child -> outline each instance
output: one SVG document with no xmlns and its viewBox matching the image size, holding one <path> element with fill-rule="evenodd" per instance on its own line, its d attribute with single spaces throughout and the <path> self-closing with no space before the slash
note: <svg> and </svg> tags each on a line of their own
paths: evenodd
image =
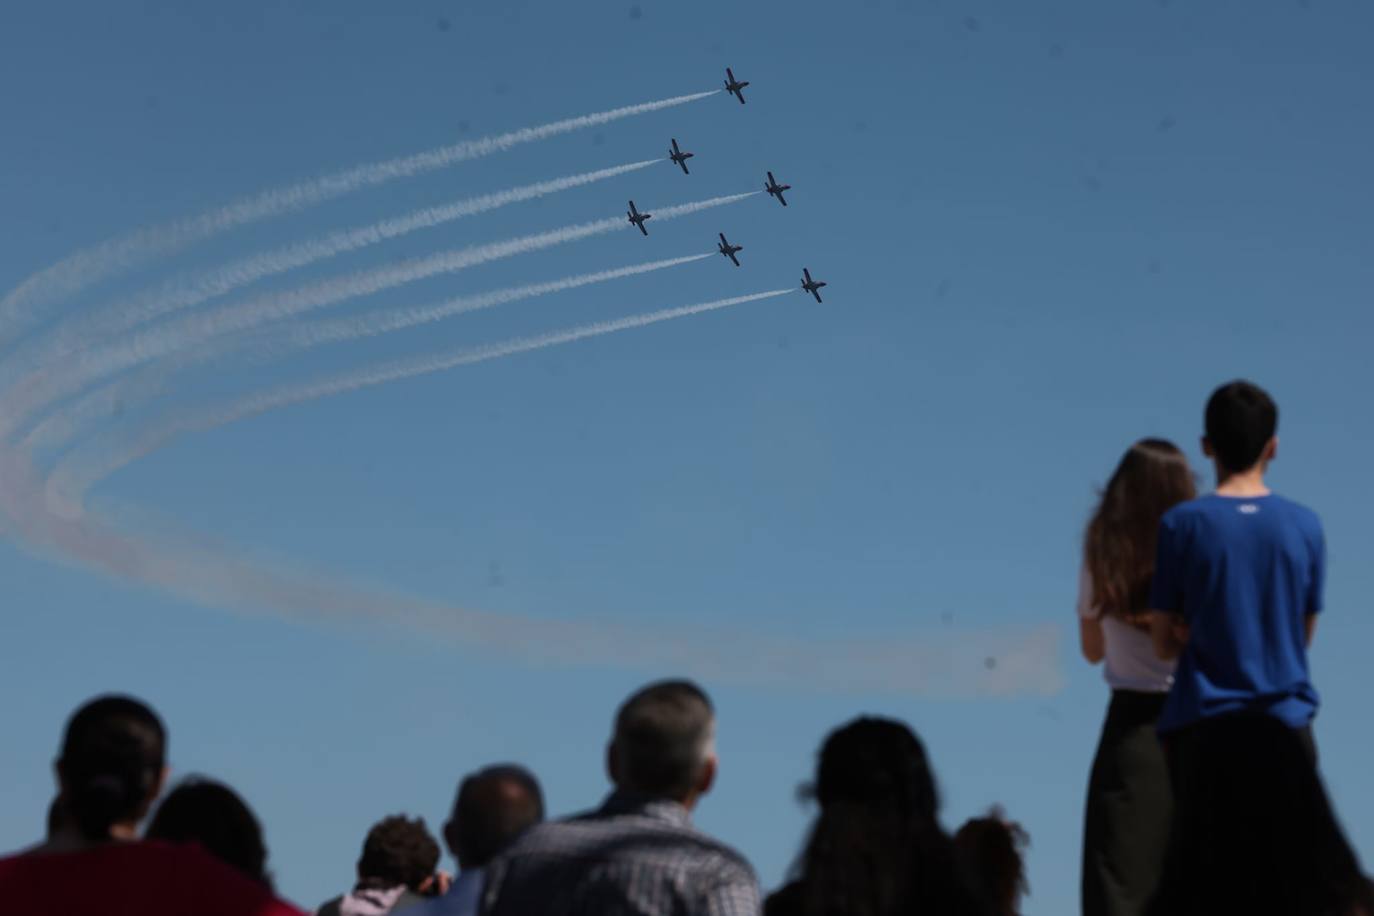
<svg viewBox="0 0 1374 916">
<path fill-rule="evenodd" d="M 1318 708 L 1319 697 L 1310 680 L 1306 650 L 1322 606 L 1326 547 L 1319 519 L 1311 510 L 1270 492 L 1263 477 L 1277 450 L 1277 408 L 1268 394 L 1252 383 L 1237 380 L 1214 391 L 1206 407 L 1203 450 L 1216 466 L 1216 493 L 1175 506 L 1161 520 L 1150 604 L 1152 641 L 1160 658 L 1178 658 L 1175 681 L 1158 724 L 1176 774 L 1187 767 L 1188 726 L 1228 713 L 1268 714 L 1296 730 L 1311 751 L 1310 724 Z"/>
</svg>

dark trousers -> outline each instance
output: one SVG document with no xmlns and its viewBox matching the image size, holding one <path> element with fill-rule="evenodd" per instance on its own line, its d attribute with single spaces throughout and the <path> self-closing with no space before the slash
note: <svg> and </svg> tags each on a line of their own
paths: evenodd
<svg viewBox="0 0 1374 916">
<path fill-rule="evenodd" d="M 1083 916 L 1140 916 L 1144 914 L 1160 878 L 1168 842 L 1173 808 L 1169 769 L 1155 729 L 1165 700 L 1165 694 L 1114 690 L 1091 772 L 1086 810 L 1081 891 Z"/>
</svg>

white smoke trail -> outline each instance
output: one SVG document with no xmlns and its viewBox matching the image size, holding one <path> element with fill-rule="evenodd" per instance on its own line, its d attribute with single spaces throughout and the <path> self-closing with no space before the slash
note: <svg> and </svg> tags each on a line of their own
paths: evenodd
<svg viewBox="0 0 1374 916">
<path fill-rule="evenodd" d="M 645 263 L 564 278 L 548 282 L 512 287 L 427 305 L 381 310 L 357 317 L 315 321 L 293 326 L 265 341 L 253 340 L 256 356 L 278 357 L 289 351 L 327 343 L 377 335 L 465 313 L 612 280 L 643 274 L 711 258 L 714 252 Z M 163 392 L 174 373 L 214 357 L 207 347 L 179 351 L 142 373 L 118 378 L 86 394 L 46 417 L 19 444 L 29 454 L 46 452 L 62 446 L 84 426 L 106 418 Z"/>
<path fill-rule="evenodd" d="M 128 533 L 93 515 L 67 520 L 46 513 L 38 473 L 20 452 L 0 448 L 0 514 L 28 548 L 125 581 L 155 587 L 196 604 L 260 612 L 334 625 L 357 623 L 403 628 L 421 639 L 506 658 L 534 667 L 607 667 L 637 670 L 656 677 L 670 670 L 715 683 L 827 693 L 887 692 L 928 697 L 1050 696 L 1062 690 L 1056 626 L 992 627 L 894 635 L 877 641 L 828 640 L 823 643 L 739 628 L 679 629 L 567 614 L 541 618 L 483 611 L 352 587 L 338 576 L 320 577 L 265 566 L 224 550 L 198 546 L 201 539 L 180 532 L 158 539 Z"/>
<path fill-rule="evenodd" d="M 558 135 L 684 104 L 716 94 L 717 89 L 608 110 L 356 167 L 265 192 L 188 218 L 120 236 L 76 252 L 29 277 L 0 299 L 0 347 L 9 342 L 38 319 L 35 307 L 62 297 L 69 296 L 117 272 L 173 252 L 225 230 L 320 203 L 371 186 L 441 168 Z"/>
<path fill-rule="evenodd" d="M 787 288 L 655 311 L 478 347 L 398 361 L 311 383 L 290 385 L 256 394 L 219 407 L 184 410 L 173 414 L 155 426 L 133 436 L 100 437 L 66 455 L 53 470 L 46 484 L 48 507 L 62 518 L 77 518 L 84 510 L 84 496 L 92 486 L 125 466 L 156 451 L 183 434 L 208 430 L 279 408 L 376 385 L 550 347 L 784 295 L 797 291 Z"/>
<path fill-rule="evenodd" d="M 11 353 L 0 366 L 0 385 L 40 366 L 50 365 L 92 341 L 97 341 L 174 311 L 188 308 L 265 278 L 410 233 L 520 202 L 623 175 L 664 161 L 654 159 L 543 181 L 423 209 L 356 228 L 340 231 L 248 257 L 191 277 L 167 281 L 159 289 L 142 292 L 106 307 L 97 315 L 76 315 L 61 323 L 49 334 L 33 339 L 30 346 Z"/>
<path fill-rule="evenodd" d="M 459 271 L 470 267 L 630 227 L 624 218 L 613 217 L 504 241 L 444 252 L 381 268 L 334 277 L 288 291 L 270 294 L 243 304 L 224 306 L 205 314 L 196 314 L 142 331 L 105 348 L 79 353 L 69 365 L 35 370 L 14 386 L 0 406 L 0 440 L 13 434 L 36 410 L 79 391 L 92 381 L 216 337 L 233 334 L 269 322 L 434 275 Z M 719 197 L 655 210 L 655 219 L 666 220 L 737 202 L 762 193 L 756 191 Z"/>
</svg>

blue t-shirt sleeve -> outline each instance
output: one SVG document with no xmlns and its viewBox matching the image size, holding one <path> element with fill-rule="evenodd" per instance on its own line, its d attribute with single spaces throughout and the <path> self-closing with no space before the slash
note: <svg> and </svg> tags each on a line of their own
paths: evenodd
<svg viewBox="0 0 1374 916">
<path fill-rule="evenodd" d="M 1171 612 L 1182 612 L 1182 585 L 1183 573 L 1178 546 L 1178 538 L 1173 519 L 1167 516 L 1161 520 L 1157 537 L 1156 563 L 1151 583 L 1149 607 L 1153 610 Z"/>
<path fill-rule="evenodd" d="M 1314 540 L 1313 547 L 1312 568 L 1310 574 L 1310 582 L 1305 611 L 1307 615 L 1317 614 L 1323 609 L 1324 587 L 1326 575 L 1326 548 L 1324 532 L 1318 527 Z"/>
</svg>

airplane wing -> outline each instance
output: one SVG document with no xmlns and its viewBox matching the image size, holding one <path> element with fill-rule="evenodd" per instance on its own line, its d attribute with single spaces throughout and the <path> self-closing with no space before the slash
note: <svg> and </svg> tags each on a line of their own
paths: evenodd
<svg viewBox="0 0 1374 916">
<path fill-rule="evenodd" d="M 719 233 L 720 240 L 724 246 L 729 244 L 725 237 L 723 233 Z"/>
<path fill-rule="evenodd" d="M 736 257 L 735 253 L 730 253 L 729 257 L 733 264 L 737 267 L 741 266 L 740 265 Z"/>
<path fill-rule="evenodd" d="M 685 157 L 678 162 L 684 173 L 685 174 L 690 174 L 685 161 Z"/>
<path fill-rule="evenodd" d="M 776 195 L 780 203 L 785 207 L 788 205 L 783 195 L 782 191 L 778 191 Z"/>
</svg>

